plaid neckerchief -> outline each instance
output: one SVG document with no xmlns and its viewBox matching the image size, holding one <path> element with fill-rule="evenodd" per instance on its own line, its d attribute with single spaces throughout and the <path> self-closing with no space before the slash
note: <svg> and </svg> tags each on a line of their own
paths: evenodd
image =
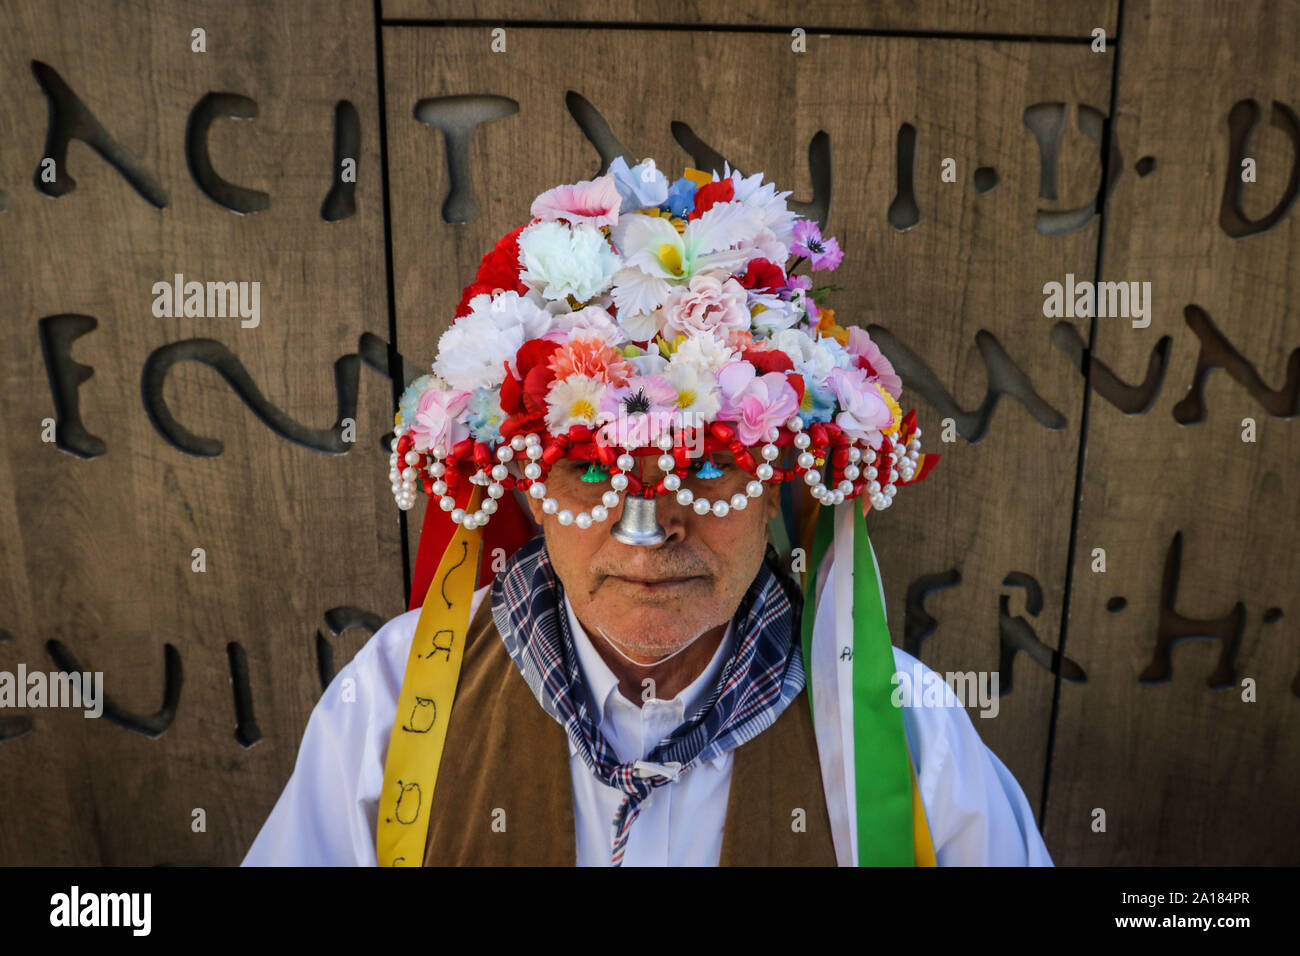
<svg viewBox="0 0 1300 956">
<path fill-rule="evenodd" d="M 709 761 L 749 741 L 774 722 L 805 684 L 804 666 L 793 631 L 793 609 L 777 577 L 764 562 L 733 616 L 736 644 L 706 702 L 642 760 L 620 763 L 614 749 L 599 730 L 599 714 L 592 712 L 565 611 L 562 586 L 553 571 L 543 536 L 538 535 L 516 551 L 493 582 L 491 594 L 493 619 L 509 653 L 544 710 L 563 726 L 580 756 L 597 779 L 625 794 L 612 825 L 611 865 L 622 865 L 631 825 L 653 789 L 677 779 L 697 763 Z"/>
</svg>

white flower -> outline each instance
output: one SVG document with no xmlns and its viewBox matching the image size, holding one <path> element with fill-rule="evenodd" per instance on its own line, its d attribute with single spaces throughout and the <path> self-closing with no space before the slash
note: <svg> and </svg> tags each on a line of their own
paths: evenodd
<svg viewBox="0 0 1300 956">
<path fill-rule="evenodd" d="M 520 260 L 524 267 L 520 274 L 520 280 L 549 300 L 563 299 L 570 295 L 580 302 L 585 302 L 609 288 L 622 263 L 601 231 L 590 225 L 571 226 L 557 221 L 541 221 L 526 227 L 519 235 Z"/>
<path fill-rule="evenodd" d="M 782 250 L 779 255 L 764 256 L 780 264 L 785 262 L 788 257 L 788 248 L 793 240 L 793 229 L 799 215 L 788 209 L 786 199 L 792 191 L 777 192 L 774 183 L 762 183 L 762 173 L 756 173 L 748 177 L 742 177 L 738 171 L 732 170 L 728 163 L 724 163 L 724 177 L 732 178 L 734 189 L 733 200 L 756 212 L 759 217 L 760 227 L 772 232 L 771 247 L 774 252 Z"/>
<path fill-rule="evenodd" d="M 715 373 L 727 364 L 734 360 L 737 354 L 736 350 L 712 334 L 702 334 L 688 337 L 677 346 L 673 354 L 673 362 L 692 364 Z"/>
<path fill-rule="evenodd" d="M 750 293 L 749 302 L 753 316 L 753 326 L 755 331 L 763 335 L 771 336 L 783 330 L 787 330 L 798 323 L 804 313 L 776 295 Z M 759 305 L 763 308 L 755 310 Z"/>
<path fill-rule="evenodd" d="M 816 343 L 804 330 L 791 328 L 775 332 L 771 337 L 772 344 L 777 348 L 785 352 L 791 359 L 793 364 L 797 366 L 811 359 L 816 348 Z"/>
<path fill-rule="evenodd" d="M 439 339 L 437 357 L 433 363 L 433 371 L 452 388 L 469 391 L 499 386 L 505 378 L 505 363 L 510 363 L 512 371 L 516 353 L 525 341 L 545 335 L 554 323 L 554 317 L 530 300 L 512 291 L 491 295 L 485 293 L 474 297 L 469 301 L 470 312 L 454 321 Z"/>
<path fill-rule="evenodd" d="M 721 397 L 716 375 L 713 370 L 688 360 L 679 359 L 679 353 L 675 353 L 661 374 L 677 393 L 676 404 L 686 415 L 699 416 L 699 423 L 713 420 L 721 407 Z"/>
<path fill-rule="evenodd" d="M 739 203 L 728 202 L 716 204 L 701 216 L 688 222 L 682 234 L 665 218 L 634 213 L 621 217 L 610 236 L 623 257 L 624 267 L 615 277 L 613 295 L 625 325 L 629 319 L 652 312 L 662 306 L 675 286 L 687 283 L 698 274 L 712 272 L 728 274 L 742 267 L 747 260 L 747 252 L 732 247 L 756 235 L 761 227 L 760 213 Z"/>
<path fill-rule="evenodd" d="M 656 168 L 653 159 L 646 159 L 629 169 L 625 158 L 618 156 L 609 165 L 609 174 L 614 177 L 617 189 L 622 198 L 620 215 L 641 208 L 661 206 L 667 198 L 669 186 L 666 176 Z"/>
<path fill-rule="evenodd" d="M 601 398 L 607 384 L 584 375 L 572 375 L 566 378 L 554 380 L 547 392 L 546 397 L 547 410 L 546 419 L 548 430 L 553 434 L 565 433 L 574 424 L 593 426 L 602 420 L 599 410 Z"/>
</svg>

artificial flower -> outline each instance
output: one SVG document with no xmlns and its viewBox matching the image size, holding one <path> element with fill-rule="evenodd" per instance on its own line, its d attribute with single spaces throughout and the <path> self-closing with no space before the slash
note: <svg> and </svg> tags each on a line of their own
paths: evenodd
<svg viewBox="0 0 1300 956">
<path fill-rule="evenodd" d="M 613 226 L 617 223 L 622 200 L 613 176 L 607 174 L 594 180 L 555 187 L 544 192 L 535 199 L 530 210 L 534 218 L 547 221 L 564 220 L 576 225 L 583 224 L 594 227 Z"/>
<path fill-rule="evenodd" d="M 621 386 L 634 372 L 634 366 L 598 334 L 585 334 L 579 333 L 564 342 L 551 354 L 548 363 L 555 376 L 561 379 L 576 375 Z"/>
<path fill-rule="evenodd" d="M 549 300 L 562 300 L 569 296 L 583 304 L 609 288 L 622 263 L 601 231 L 593 226 L 570 226 L 554 221 L 543 221 L 528 226 L 519 237 L 519 258 L 524 267 L 519 276 L 520 280 Z"/>
<path fill-rule="evenodd" d="M 621 199 L 620 214 L 645 207 L 656 207 L 662 205 L 670 194 L 667 178 L 656 167 L 653 159 L 647 159 L 630 168 L 623 156 L 618 156 L 610 163 L 609 172 L 613 176 Z"/>
<path fill-rule="evenodd" d="M 714 372 L 693 362 L 673 359 L 669 361 L 663 372 L 663 377 L 675 391 L 674 405 L 684 414 L 693 416 L 696 423 L 701 425 L 714 419 L 720 409 L 721 399 L 717 378 Z"/>
<path fill-rule="evenodd" d="M 889 428 L 893 419 L 893 413 L 885 399 L 885 393 L 867 380 L 866 375 L 861 369 L 848 370 L 836 367 L 832 370 L 828 378 L 828 385 L 835 394 L 841 410 L 835 417 L 835 423 L 852 439 L 865 441 L 873 448 L 879 449 L 884 430 Z"/>
<path fill-rule="evenodd" d="M 681 177 L 670 185 L 666 199 L 662 204 L 672 215 L 681 219 L 687 219 L 694 207 L 696 193 L 699 187 L 687 177 Z"/>
<path fill-rule="evenodd" d="M 799 396 L 782 372 L 772 372 L 759 376 L 748 360 L 730 363 L 718 372 L 718 381 L 723 400 L 718 416 L 734 423 L 738 439 L 747 446 L 766 441 L 768 430 L 774 426 L 780 426 L 796 412 L 799 406 Z"/>
<path fill-rule="evenodd" d="M 414 450 L 444 456 L 460 441 L 468 437 L 468 429 L 462 418 L 470 399 L 470 392 L 458 389 L 445 390 L 438 388 L 428 388 L 420 396 L 409 432 L 412 438 Z"/>
<path fill-rule="evenodd" d="M 664 331 L 669 335 L 681 333 L 696 335 L 705 333 L 724 335 L 728 329 L 742 330 L 750 328 L 751 318 L 744 289 L 734 277 L 711 273 L 694 275 L 686 284 L 672 289 L 662 306 Z"/>
<path fill-rule="evenodd" d="M 565 378 L 558 378 L 552 382 L 546 395 L 546 424 L 552 434 L 563 434 L 573 425 L 594 426 L 599 420 L 602 395 L 608 387 L 605 381 L 579 374 L 575 374 Z"/>
<path fill-rule="evenodd" d="M 836 239 L 832 237 L 822 237 L 818 222 L 810 219 L 800 219 L 793 227 L 793 242 L 790 249 L 795 255 L 809 258 L 811 267 L 814 271 L 835 269 L 841 262 L 843 254 Z"/>
<path fill-rule="evenodd" d="M 471 393 L 467 408 L 467 426 L 472 437 L 487 444 L 495 444 L 501 440 L 500 427 L 505 418 L 505 414 L 500 405 L 500 390 L 495 388 L 480 388 Z"/>
<path fill-rule="evenodd" d="M 414 421 L 416 410 L 421 393 L 432 387 L 446 387 L 444 382 L 432 375 L 426 374 L 418 377 L 405 389 L 399 401 L 399 409 L 395 423 L 409 425 Z"/>
<path fill-rule="evenodd" d="M 866 330 L 856 326 L 849 330 L 846 350 L 853 358 L 855 366 L 864 370 L 870 380 L 878 382 L 895 400 L 901 396 L 902 380 L 896 373 L 892 365 L 872 340 Z"/>
<path fill-rule="evenodd" d="M 655 443 L 660 435 L 671 429 L 676 391 L 663 377 L 652 375 L 631 377 L 625 385 L 607 387 L 601 397 L 600 410 L 605 423 L 598 433 L 604 442 L 628 448 L 637 448 Z"/>
</svg>

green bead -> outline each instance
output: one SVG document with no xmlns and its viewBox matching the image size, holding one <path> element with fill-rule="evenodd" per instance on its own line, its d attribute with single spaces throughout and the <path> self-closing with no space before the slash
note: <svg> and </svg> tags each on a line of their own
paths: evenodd
<svg viewBox="0 0 1300 956">
<path fill-rule="evenodd" d="M 590 464 L 588 469 L 581 477 L 581 481 L 592 483 L 609 481 L 609 477 L 608 473 L 598 461 L 593 460 Z"/>
</svg>

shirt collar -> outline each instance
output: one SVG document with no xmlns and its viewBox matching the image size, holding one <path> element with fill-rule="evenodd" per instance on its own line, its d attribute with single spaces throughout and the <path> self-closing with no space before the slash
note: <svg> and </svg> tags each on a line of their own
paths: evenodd
<svg viewBox="0 0 1300 956">
<path fill-rule="evenodd" d="M 576 616 L 566 591 L 564 604 L 579 663 L 589 696 L 589 702 L 594 706 L 602 728 L 610 721 L 610 707 L 619 705 L 615 695 L 621 696 L 617 678 L 596 649 Z M 726 630 L 713 657 L 703 671 L 672 700 L 685 702 L 683 720 L 689 719 L 706 700 L 717 680 L 725 661 L 730 657 L 732 650 L 734 625 L 729 621 Z M 578 752 L 571 739 L 569 745 L 571 756 Z M 724 754 L 709 762 L 716 764 L 725 758 Z M 624 698 L 623 701 L 631 706 L 637 706 Z"/>
</svg>

